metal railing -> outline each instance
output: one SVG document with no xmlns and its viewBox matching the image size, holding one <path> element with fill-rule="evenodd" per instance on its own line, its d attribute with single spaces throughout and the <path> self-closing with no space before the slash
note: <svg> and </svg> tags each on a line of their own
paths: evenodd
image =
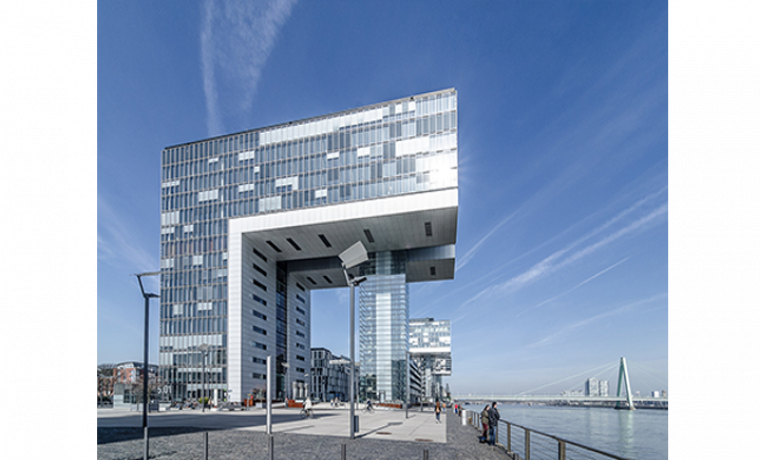
<svg viewBox="0 0 760 460">
<path fill-rule="evenodd" d="M 633 460 L 612 454 L 587 446 L 517 424 L 499 419 L 495 435 L 496 444 L 505 449 L 508 455 L 517 460 L 541 460 L 545 459 L 558 460 L 589 459 Z M 480 413 L 468 410 L 466 414 L 469 423 L 480 432 L 482 428 Z"/>
</svg>

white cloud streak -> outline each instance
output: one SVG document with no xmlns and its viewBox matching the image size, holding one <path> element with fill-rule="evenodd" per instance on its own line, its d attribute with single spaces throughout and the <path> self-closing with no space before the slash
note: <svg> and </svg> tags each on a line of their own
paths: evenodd
<svg viewBox="0 0 760 460">
<path fill-rule="evenodd" d="M 482 297 L 495 294 L 502 294 L 506 292 L 514 292 L 580 260 L 626 235 L 646 229 L 653 225 L 660 223 L 662 217 L 667 215 L 667 204 L 663 204 L 639 219 L 603 238 L 579 250 L 572 252 L 576 247 L 603 232 L 661 194 L 662 191 L 652 194 L 638 201 L 606 222 L 580 238 L 574 241 L 566 247 L 557 251 L 545 258 L 522 273 L 481 292 L 464 303 L 460 309 Z"/>
<path fill-rule="evenodd" d="M 615 309 L 604 312 L 576 322 L 567 326 L 560 330 L 549 335 L 538 341 L 526 346 L 526 348 L 532 348 L 548 344 L 556 340 L 572 331 L 604 318 L 622 314 L 638 306 L 655 301 L 660 299 L 667 298 L 667 293 L 662 293 L 651 297 L 624 305 Z"/>
<path fill-rule="evenodd" d="M 529 311 L 540 307 L 544 305 L 554 301 L 563 296 L 577 289 L 607 272 L 618 266 L 628 260 L 631 257 L 627 257 L 606 268 L 586 279 L 580 283 L 569 289 L 538 304 L 528 308 L 517 314 L 516 318 Z"/>
<path fill-rule="evenodd" d="M 124 268 L 126 274 L 153 271 L 158 269 L 159 253 L 152 254 L 142 246 L 135 232 L 106 201 L 103 197 L 99 195 L 98 200 L 98 260 L 115 267 Z"/>
<path fill-rule="evenodd" d="M 600 227 L 546 258 L 523 273 L 497 286 L 496 290 L 517 290 L 541 277 L 545 276 L 582 259 L 601 248 L 626 235 L 643 228 L 654 221 L 659 217 L 667 213 L 667 204 L 663 204 L 648 214 L 623 228 L 580 250 L 575 252 L 562 260 L 563 256 L 581 243 L 596 235 L 608 227 L 612 221 L 617 221 L 623 214 L 627 214 L 629 210 L 625 211 Z"/>
<path fill-rule="evenodd" d="M 519 210 L 509 215 L 503 219 L 496 225 L 483 237 L 461 258 L 461 262 L 457 265 L 456 270 L 457 272 L 465 267 L 469 262 L 476 254 L 482 244 L 500 228 L 505 224 L 514 218 L 519 211 Z"/>
<path fill-rule="evenodd" d="M 230 0 L 222 2 L 211 0 L 206 0 L 203 5 L 200 41 L 201 41 L 201 65 L 204 92 L 207 106 L 207 129 L 210 136 L 217 135 L 224 131 L 223 124 L 223 114 L 220 108 L 220 86 L 228 99 L 237 101 L 240 105 L 236 109 L 247 111 L 251 108 L 252 103 L 262 71 L 272 50 L 280 29 L 289 17 L 296 0 L 262 0 L 254 1 Z"/>
</svg>

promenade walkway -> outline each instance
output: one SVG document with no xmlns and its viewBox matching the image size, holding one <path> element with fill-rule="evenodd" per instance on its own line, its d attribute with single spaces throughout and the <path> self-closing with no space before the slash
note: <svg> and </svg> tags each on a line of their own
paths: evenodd
<svg viewBox="0 0 760 460">
<path fill-rule="evenodd" d="M 509 458 L 500 449 L 477 443 L 477 431 L 473 427 L 461 425 L 461 419 L 449 411 L 441 417 L 442 424 L 436 424 L 432 411 L 419 412 L 411 411 L 407 420 L 402 410 L 378 410 L 373 414 L 360 413 L 360 430 L 355 440 L 348 439 L 348 410 L 324 409 L 316 411 L 316 418 L 301 420 L 296 409 L 275 409 L 273 413 L 275 459 L 341 459 L 341 444 L 346 444 L 346 456 L 347 460 L 370 459 L 423 459 L 423 449 L 428 451 L 429 459 L 453 460 L 476 459 L 499 460 Z M 265 432 L 265 410 L 253 410 L 241 412 L 222 412 L 174 411 L 150 414 L 150 457 L 158 459 L 203 459 L 203 432 L 209 431 L 209 459 L 260 460 L 268 459 L 268 437 Z M 98 411 L 98 460 L 142 459 L 143 445 L 140 415 L 134 412 L 123 412 L 102 409 Z"/>
</svg>

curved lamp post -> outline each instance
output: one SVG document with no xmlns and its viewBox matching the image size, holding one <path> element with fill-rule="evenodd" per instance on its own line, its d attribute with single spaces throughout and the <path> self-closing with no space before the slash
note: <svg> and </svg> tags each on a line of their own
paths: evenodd
<svg viewBox="0 0 760 460">
<path fill-rule="evenodd" d="M 350 376 L 350 438 L 354 440 L 355 434 L 355 406 L 354 402 L 355 398 L 355 347 L 354 328 L 355 316 L 354 295 L 355 287 L 367 279 L 364 275 L 356 277 L 348 272 L 348 270 L 358 266 L 369 259 L 367 253 L 362 243 L 359 241 L 338 255 L 339 256 L 347 283 L 350 287 L 350 359 L 351 363 Z"/>
<path fill-rule="evenodd" d="M 145 312 L 144 325 L 144 351 L 143 355 L 144 359 L 143 366 L 143 406 L 142 425 L 144 433 L 144 459 L 148 460 L 148 456 L 149 442 L 147 420 L 148 398 L 148 381 L 149 377 L 148 366 L 149 310 L 149 302 L 150 298 L 159 298 L 159 295 L 152 293 L 146 293 L 142 284 L 141 277 L 146 276 L 153 276 L 160 275 L 160 271 L 155 272 L 147 272 L 139 274 L 134 274 L 137 278 L 144 300 L 144 308 Z"/>
</svg>

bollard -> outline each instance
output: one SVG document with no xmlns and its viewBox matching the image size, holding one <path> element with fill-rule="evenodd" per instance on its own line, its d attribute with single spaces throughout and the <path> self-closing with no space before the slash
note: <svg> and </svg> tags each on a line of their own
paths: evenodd
<svg viewBox="0 0 760 460">
<path fill-rule="evenodd" d="M 208 460 L 208 432 L 204 432 L 204 460 Z"/>
<path fill-rule="evenodd" d="M 341 460 L 346 460 L 346 444 L 344 443 L 342 444 L 341 445 Z"/>
<path fill-rule="evenodd" d="M 146 425 L 144 428 L 144 460 L 148 460 L 149 454 L 149 435 L 148 428 Z"/>
<path fill-rule="evenodd" d="M 274 460 L 274 439 L 272 435 L 270 435 L 268 439 L 269 457 L 270 460 Z"/>
<path fill-rule="evenodd" d="M 429 451 L 426 449 L 424 449 L 423 452 L 423 460 L 429 460 Z"/>
</svg>

